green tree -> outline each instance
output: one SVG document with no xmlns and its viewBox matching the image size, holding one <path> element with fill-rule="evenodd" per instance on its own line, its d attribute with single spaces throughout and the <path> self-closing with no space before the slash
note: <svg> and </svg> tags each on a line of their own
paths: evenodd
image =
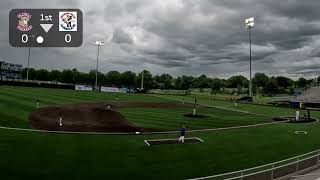
<svg viewBox="0 0 320 180">
<path fill-rule="evenodd" d="M 76 84 L 80 82 L 80 73 L 75 67 L 73 70 L 72 68 L 72 72 L 73 76 L 72 74 L 73 82 L 75 84 Z"/>
<path fill-rule="evenodd" d="M 234 76 L 228 79 L 227 82 L 227 86 L 228 88 L 232 88 L 247 87 L 248 85 L 248 79 L 245 77 L 240 75 L 238 76 Z"/>
<path fill-rule="evenodd" d="M 293 80 L 290 79 L 286 77 L 280 76 L 276 77 L 276 78 L 278 86 L 286 89 L 287 88 L 293 85 Z"/>
<path fill-rule="evenodd" d="M 269 77 L 263 73 L 256 73 L 254 77 L 253 76 L 252 81 L 253 85 L 255 85 L 257 87 L 265 87 L 269 79 Z"/>
<path fill-rule="evenodd" d="M 125 71 L 127 72 L 122 73 L 120 77 L 121 84 L 126 87 L 134 87 L 136 78 L 136 74 L 130 71 Z"/>
<path fill-rule="evenodd" d="M 172 89 L 173 87 L 173 77 L 171 75 L 167 74 L 163 74 L 160 76 L 156 76 L 154 77 L 154 81 L 158 83 L 161 89 Z"/>
<path fill-rule="evenodd" d="M 211 87 L 211 94 L 215 94 L 219 92 L 220 92 L 221 88 L 223 87 L 223 83 L 220 79 L 216 78 L 214 78 L 213 80 L 212 78 Z"/>
<path fill-rule="evenodd" d="M 73 71 L 69 69 L 66 69 L 62 71 L 61 76 L 61 82 L 63 83 L 67 83 L 69 84 L 74 83 L 73 75 Z"/>
<path fill-rule="evenodd" d="M 36 73 L 36 79 L 42 81 L 49 81 L 49 72 L 48 71 L 44 69 L 39 69 L 41 70 L 37 70 Z M 29 72 L 30 74 L 30 71 Z"/>
<path fill-rule="evenodd" d="M 120 77 L 121 79 L 121 74 L 117 71 L 111 71 L 107 73 L 106 76 L 106 84 L 109 86 L 121 86 Z"/>
<path fill-rule="evenodd" d="M 192 77 L 184 76 L 180 77 L 178 77 L 175 82 L 175 85 L 176 89 L 181 90 L 187 90 L 191 88 L 193 79 Z"/>
<path fill-rule="evenodd" d="M 140 87 L 141 86 L 142 74 L 143 73 L 144 78 L 143 83 L 144 81 L 144 89 L 148 90 L 153 88 L 154 86 L 153 78 L 151 73 L 149 71 L 145 70 L 143 72 L 139 73 L 139 74 L 138 78 L 137 76 L 136 87 Z"/>
<path fill-rule="evenodd" d="M 202 88 L 200 89 L 205 88 L 209 88 L 210 86 L 210 79 L 205 76 L 207 75 L 201 75 L 200 77 L 196 78 L 194 78 L 194 80 L 193 87 L 198 88 Z"/>
<path fill-rule="evenodd" d="M 268 81 L 266 85 L 263 89 L 263 91 L 265 94 L 269 94 L 269 95 L 278 93 L 279 92 L 277 79 L 275 77 L 271 77 Z"/>
<path fill-rule="evenodd" d="M 29 80 L 36 80 L 37 72 L 34 68 L 29 68 L 29 78 L 28 76 Z M 22 73 L 22 79 L 26 79 L 27 77 L 27 68 L 24 68 L 21 73 Z"/>
<path fill-rule="evenodd" d="M 59 82 L 61 78 L 62 73 L 58 70 L 53 70 L 49 73 L 49 77 L 50 81 L 52 81 Z"/>
<path fill-rule="evenodd" d="M 302 88 L 306 87 L 307 83 L 308 85 L 308 80 L 306 80 L 306 79 L 302 77 L 297 80 L 299 81 L 296 81 L 296 83 L 297 87 Z"/>
</svg>

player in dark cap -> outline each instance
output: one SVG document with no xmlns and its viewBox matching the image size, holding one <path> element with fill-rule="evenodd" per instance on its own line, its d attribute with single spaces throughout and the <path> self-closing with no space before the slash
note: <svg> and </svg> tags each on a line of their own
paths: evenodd
<svg viewBox="0 0 320 180">
<path fill-rule="evenodd" d="M 181 126 L 183 127 L 179 129 L 181 130 L 178 131 L 180 131 L 180 135 L 179 142 L 184 143 L 185 136 L 186 130 L 185 126 Z"/>
</svg>

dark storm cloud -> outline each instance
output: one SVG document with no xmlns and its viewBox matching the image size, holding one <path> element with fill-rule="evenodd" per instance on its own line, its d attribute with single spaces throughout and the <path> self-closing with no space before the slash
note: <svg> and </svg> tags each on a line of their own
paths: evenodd
<svg viewBox="0 0 320 180">
<path fill-rule="evenodd" d="M 248 32 L 245 28 L 244 19 L 251 16 L 255 16 L 256 24 L 252 32 L 253 71 L 297 77 L 302 75 L 313 76 L 320 73 L 317 69 L 320 65 L 319 57 L 320 53 L 320 2 L 316 0 L 211 0 L 132 0 L 116 1 L 94 0 L 90 1 L 80 0 L 67 1 L 57 0 L 1 0 L 0 5 L 0 56 L 12 62 L 26 64 L 26 48 L 11 48 L 8 43 L 7 13 L 13 8 L 80 8 L 84 14 L 84 42 L 82 48 L 68 48 L 32 49 L 32 66 L 39 68 L 59 69 L 75 67 L 82 71 L 93 69 L 97 50 L 94 44 L 96 40 L 104 41 L 100 56 L 101 71 L 117 70 L 121 71 L 130 70 L 139 71 L 145 68 L 155 74 L 165 73 L 193 75 L 206 74 L 211 77 L 216 76 L 226 77 L 237 74 L 248 75 L 249 47 Z"/>
<path fill-rule="evenodd" d="M 112 42 L 120 44 L 132 44 L 133 42 L 132 37 L 121 28 L 117 28 L 113 33 Z"/>
</svg>

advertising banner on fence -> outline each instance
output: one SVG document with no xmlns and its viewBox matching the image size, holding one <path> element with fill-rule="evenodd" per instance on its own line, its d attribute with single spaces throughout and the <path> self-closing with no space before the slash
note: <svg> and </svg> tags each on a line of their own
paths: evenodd
<svg viewBox="0 0 320 180">
<path fill-rule="evenodd" d="M 84 85 L 75 85 L 75 90 L 84 91 L 92 91 L 93 89 L 93 87 L 92 86 Z"/>
<path fill-rule="evenodd" d="M 113 87 L 101 87 L 101 92 L 119 92 L 119 88 Z"/>
</svg>

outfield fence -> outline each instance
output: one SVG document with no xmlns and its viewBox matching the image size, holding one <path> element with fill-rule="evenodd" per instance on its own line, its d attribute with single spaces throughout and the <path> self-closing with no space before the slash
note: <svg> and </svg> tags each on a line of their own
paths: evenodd
<svg viewBox="0 0 320 180">
<path fill-rule="evenodd" d="M 215 180 L 257 180 L 255 179 L 264 180 L 275 180 L 290 179 L 294 175 L 310 171 L 319 167 L 320 153 L 320 149 L 315 151 L 314 151 L 294 157 L 283 160 L 276 162 L 260 166 L 242 170 L 221 174 L 209 176 L 190 179 L 188 180 L 202 180 L 206 179 Z"/>
</svg>

